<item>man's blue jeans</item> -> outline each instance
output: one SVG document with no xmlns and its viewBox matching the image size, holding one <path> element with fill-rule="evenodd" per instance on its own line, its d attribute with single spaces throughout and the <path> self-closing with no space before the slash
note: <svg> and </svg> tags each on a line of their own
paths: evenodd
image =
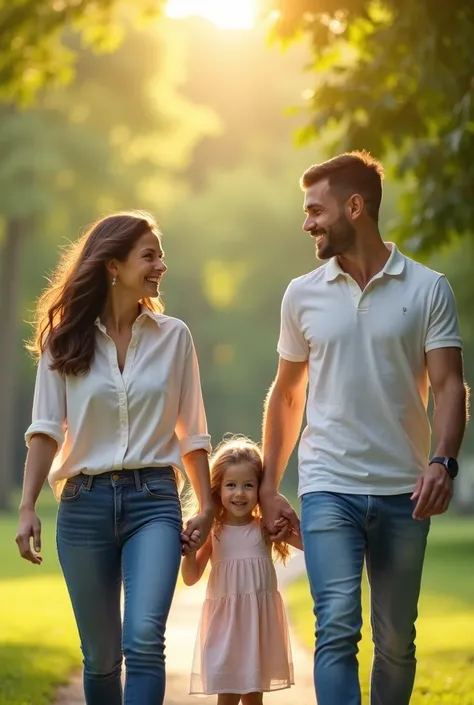
<svg viewBox="0 0 474 705">
<path fill-rule="evenodd" d="M 164 640 L 166 623 L 175 587 L 180 563 L 181 509 L 173 470 L 168 468 L 102 474 L 95 477 L 80 475 L 68 481 L 62 495 L 57 522 L 57 543 L 59 558 L 70 596 L 80 636 L 84 665 L 84 690 L 87 705 L 122 705 L 121 670 L 123 654 L 126 666 L 125 703 L 129 705 L 162 705 L 164 698 L 165 682 Z M 122 632 L 120 601 L 122 581 L 124 588 L 124 619 Z"/>
<path fill-rule="evenodd" d="M 375 496 L 315 492 L 303 495 L 301 523 L 306 564 L 317 619 L 314 676 L 318 705 L 360 705 L 361 701 L 357 656 L 362 624 L 361 605 L 361 580 L 365 558 L 371 594 L 371 619 L 374 647 L 374 657 L 371 679 L 370 705 L 408 705 L 413 687 L 416 667 L 415 650 L 415 624 L 426 543 L 430 522 L 413 520 L 412 515 L 414 507 L 409 495 Z"/>
</svg>

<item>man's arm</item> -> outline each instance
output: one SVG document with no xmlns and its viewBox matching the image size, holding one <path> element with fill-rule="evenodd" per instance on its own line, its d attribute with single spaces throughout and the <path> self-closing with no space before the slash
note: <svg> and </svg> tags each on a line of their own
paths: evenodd
<svg viewBox="0 0 474 705">
<path fill-rule="evenodd" d="M 306 391 L 308 376 L 308 362 L 293 362 L 280 358 L 277 374 L 267 396 L 264 409 L 263 430 L 264 479 L 261 486 L 267 491 L 277 490 L 289 459 L 299 437 L 306 400 Z"/>
<path fill-rule="evenodd" d="M 435 442 L 435 456 L 445 456 L 458 457 L 465 430 L 467 415 L 467 391 L 463 376 L 462 354 L 460 348 L 442 348 L 433 350 L 427 353 L 427 366 L 434 399 L 434 422 L 433 426 Z"/>
<path fill-rule="evenodd" d="M 461 446 L 467 419 L 468 394 L 463 375 L 462 351 L 458 347 L 445 347 L 431 350 L 426 353 L 427 366 L 434 399 L 434 422 L 435 456 L 448 457 L 457 457 Z M 426 469 L 419 481 L 412 498 L 418 501 L 414 511 L 414 518 L 421 519 L 445 512 L 449 505 L 453 490 L 453 483 L 444 466 L 439 464 L 433 464 Z"/>
<path fill-rule="evenodd" d="M 277 490 L 290 456 L 295 446 L 300 432 L 306 399 L 306 390 L 308 378 L 308 362 L 291 362 L 280 357 L 277 375 L 271 387 L 265 403 L 263 426 L 263 443 L 264 475 L 260 489 L 260 498 L 266 526 L 272 538 L 280 541 L 284 533 L 284 528 L 276 533 L 275 521 L 287 518 L 294 527 L 298 529 L 298 521 L 295 513 L 286 499 Z"/>
<path fill-rule="evenodd" d="M 286 542 L 293 547 L 298 549 L 299 550 L 304 551 L 303 547 L 302 538 L 300 533 L 291 532 L 291 534 L 286 538 Z"/>
</svg>

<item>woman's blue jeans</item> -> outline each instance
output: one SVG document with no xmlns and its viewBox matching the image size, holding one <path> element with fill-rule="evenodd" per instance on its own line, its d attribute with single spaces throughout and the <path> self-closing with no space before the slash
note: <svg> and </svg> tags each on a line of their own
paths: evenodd
<svg viewBox="0 0 474 705">
<path fill-rule="evenodd" d="M 181 508 L 173 469 L 167 467 L 104 473 L 98 476 L 79 475 L 68 481 L 62 494 L 57 523 L 57 545 L 59 558 L 71 600 L 80 636 L 84 667 L 84 691 L 87 705 L 122 705 L 121 666 L 125 657 L 126 675 L 124 701 L 126 705 L 160 705 L 164 702 L 165 684 L 165 660 L 164 651 L 166 623 L 175 588 L 181 557 L 180 534 L 182 529 Z M 121 611 L 121 583 L 124 587 L 124 617 L 122 626 Z"/>
</svg>

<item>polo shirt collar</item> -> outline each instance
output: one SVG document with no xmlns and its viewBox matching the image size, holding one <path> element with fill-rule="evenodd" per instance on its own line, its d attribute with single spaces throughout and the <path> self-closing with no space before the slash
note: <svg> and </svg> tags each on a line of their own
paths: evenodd
<svg viewBox="0 0 474 705">
<path fill-rule="evenodd" d="M 393 242 L 387 242 L 386 245 L 390 251 L 390 255 L 385 265 L 381 271 L 377 276 L 381 276 L 384 274 L 391 276 L 395 276 L 399 275 L 403 272 L 405 265 L 405 257 L 400 252 Z M 337 257 L 333 257 L 327 262 L 325 270 L 325 280 L 329 282 L 335 281 L 340 276 L 345 276 L 346 274 L 342 269 L 339 264 Z"/>
</svg>

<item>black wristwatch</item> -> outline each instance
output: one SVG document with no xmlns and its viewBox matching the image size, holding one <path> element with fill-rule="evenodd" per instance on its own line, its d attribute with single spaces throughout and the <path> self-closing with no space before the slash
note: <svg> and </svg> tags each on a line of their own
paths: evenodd
<svg viewBox="0 0 474 705">
<path fill-rule="evenodd" d="M 452 457 L 434 457 L 430 460 L 429 465 L 434 464 L 440 464 L 444 466 L 447 472 L 453 480 L 455 479 L 458 474 L 459 468 L 458 463 L 456 459 Z"/>
</svg>

